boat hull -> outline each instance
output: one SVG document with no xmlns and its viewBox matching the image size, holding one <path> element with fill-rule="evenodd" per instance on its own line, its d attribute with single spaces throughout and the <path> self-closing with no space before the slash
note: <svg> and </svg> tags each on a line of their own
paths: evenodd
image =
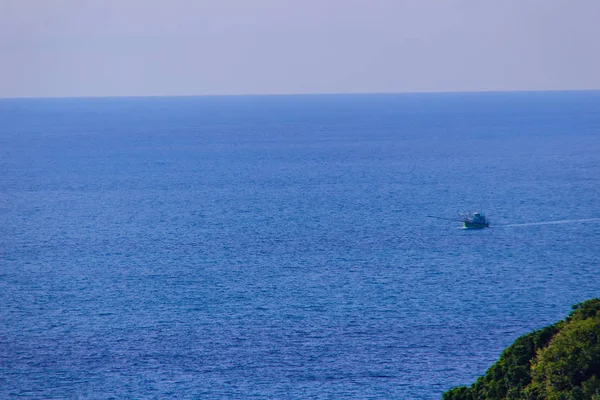
<svg viewBox="0 0 600 400">
<path fill-rule="evenodd" d="M 489 223 L 479 223 L 467 222 L 463 222 L 463 228 L 466 229 L 480 229 L 487 228 L 489 227 Z"/>
</svg>

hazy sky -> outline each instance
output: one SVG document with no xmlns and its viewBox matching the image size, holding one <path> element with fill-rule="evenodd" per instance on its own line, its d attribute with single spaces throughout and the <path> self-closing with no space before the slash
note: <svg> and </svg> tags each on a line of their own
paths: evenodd
<svg viewBox="0 0 600 400">
<path fill-rule="evenodd" d="M 513 90 L 600 89 L 600 0 L 244 0 L 0 0 L 0 97 L 245 94 Z"/>
</svg>

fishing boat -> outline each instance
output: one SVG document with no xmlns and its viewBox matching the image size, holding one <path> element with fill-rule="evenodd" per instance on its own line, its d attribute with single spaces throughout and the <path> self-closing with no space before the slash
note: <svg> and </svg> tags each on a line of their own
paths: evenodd
<svg viewBox="0 0 600 400">
<path fill-rule="evenodd" d="M 462 216 L 463 228 L 466 229 L 480 229 L 489 227 L 489 221 L 483 213 L 477 212 L 472 212 L 468 211 Z"/>
</svg>

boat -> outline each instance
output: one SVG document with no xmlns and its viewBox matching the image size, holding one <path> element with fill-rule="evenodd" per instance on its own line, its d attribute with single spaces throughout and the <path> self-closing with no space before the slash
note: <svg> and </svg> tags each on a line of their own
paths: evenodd
<svg viewBox="0 0 600 400">
<path fill-rule="evenodd" d="M 489 227 L 489 221 L 482 212 L 472 212 L 468 211 L 463 215 L 462 220 L 464 229 L 480 229 Z"/>
</svg>

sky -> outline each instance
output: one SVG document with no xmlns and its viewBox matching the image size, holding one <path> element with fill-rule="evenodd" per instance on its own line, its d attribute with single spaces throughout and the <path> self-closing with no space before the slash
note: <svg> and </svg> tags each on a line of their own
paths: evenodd
<svg viewBox="0 0 600 400">
<path fill-rule="evenodd" d="M 205 0 L 0 0 L 0 97 L 50 97 L 329 93 L 352 93 L 600 89 L 600 0 Z"/>
</svg>

